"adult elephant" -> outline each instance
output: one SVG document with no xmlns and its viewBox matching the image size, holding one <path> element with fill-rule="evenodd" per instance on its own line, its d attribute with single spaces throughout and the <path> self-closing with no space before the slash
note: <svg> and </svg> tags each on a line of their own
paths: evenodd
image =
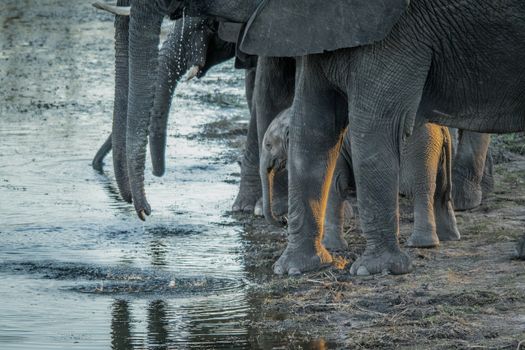
<svg viewBox="0 0 525 350">
<path fill-rule="evenodd" d="M 328 191 L 335 164 L 334 152 L 339 136 L 335 132 L 339 123 L 334 112 L 334 104 L 348 102 L 348 109 L 354 167 L 361 226 L 367 241 L 365 253 L 352 264 L 351 273 L 368 274 L 383 272 L 406 273 L 412 269 L 410 259 L 400 248 L 397 240 L 398 224 L 399 142 L 411 133 L 418 111 L 431 122 L 473 131 L 497 133 L 521 131 L 525 129 L 525 100 L 520 96 L 525 87 L 525 4 L 519 0 L 438 1 L 434 0 L 394 0 L 387 3 L 381 0 L 362 0 L 321 2 L 313 0 L 298 2 L 271 0 L 256 2 L 221 0 L 211 2 L 203 0 L 163 1 L 134 0 L 131 7 L 130 40 L 130 76 L 127 156 L 135 205 L 139 213 L 149 211 L 141 183 L 148 122 L 146 100 L 152 98 L 154 92 L 141 71 L 153 64 L 156 56 L 162 13 L 168 11 L 176 17 L 209 15 L 247 24 L 240 41 L 240 51 L 265 57 L 300 57 L 290 130 L 289 195 L 289 244 L 273 268 L 276 273 L 297 273 L 318 268 L 331 262 L 331 256 L 321 244 Z"/>
<path fill-rule="evenodd" d="M 178 83 L 185 73 L 192 68 L 191 76 L 203 77 L 210 68 L 235 56 L 235 45 L 220 38 L 218 32 L 218 22 L 210 19 L 189 17 L 186 21 L 180 20 L 174 25 L 160 51 L 154 102 L 151 112 L 151 123 L 149 137 L 153 174 L 161 177 L 165 170 L 165 151 L 167 122 L 172 99 Z M 258 171 L 259 148 L 255 142 L 256 129 L 260 146 L 265 132 L 274 115 L 291 105 L 294 85 L 290 83 L 294 73 L 293 62 L 282 60 L 267 58 L 261 64 L 258 83 L 260 94 L 252 101 L 255 82 L 255 68 L 246 70 L 246 93 L 251 115 L 247 144 L 241 164 L 241 181 L 238 195 L 232 207 L 233 211 L 251 212 L 261 192 Z M 482 178 L 487 183 L 491 169 L 491 162 L 485 168 L 485 160 L 490 139 L 489 135 L 459 131 L 458 143 L 454 165 L 454 205 L 459 211 L 477 207 L 481 202 Z M 114 7 L 97 3 L 96 6 L 116 14 L 116 62 L 117 72 L 116 79 L 124 82 L 118 71 L 127 72 L 125 58 L 127 34 L 121 31 L 129 31 L 127 19 L 118 16 L 129 16 L 129 7 Z M 115 99 L 115 125 L 118 129 L 117 136 L 122 132 L 123 95 L 127 95 L 124 88 L 116 86 Z M 126 174 L 121 163 L 125 161 L 120 147 L 115 153 L 115 167 L 118 186 L 126 191 Z M 94 157 L 92 164 L 96 170 L 102 171 L 103 159 L 111 151 L 112 141 L 111 134 Z M 281 195 L 276 202 L 275 209 L 277 213 L 285 213 L 287 209 L 285 195 Z M 286 194 L 286 178 L 277 177 L 275 193 Z M 257 122 L 254 108 L 259 103 L 260 114 Z M 236 32 L 227 34 L 232 42 L 235 38 Z M 484 191 L 491 188 L 484 186 Z"/>
<path fill-rule="evenodd" d="M 154 175 L 161 176 L 165 173 L 165 152 L 168 116 L 175 89 L 184 75 L 190 70 L 190 77 L 203 77 L 210 68 L 235 56 L 235 44 L 221 39 L 218 34 L 218 23 L 210 18 L 188 18 L 176 22 L 162 46 L 158 61 L 155 96 L 150 114 L 151 122 L 149 133 L 149 141 Z M 129 184 L 125 153 L 125 126 L 127 122 L 127 109 L 128 83 L 124 76 L 128 76 L 128 56 L 129 8 L 124 6 L 116 7 L 97 3 L 96 6 L 115 14 L 116 40 L 116 73 L 113 133 L 107 139 L 95 155 L 92 164 L 94 169 L 102 171 L 104 157 L 108 154 L 114 144 L 114 162 L 116 178 L 123 198 L 129 201 Z M 255 204 L 261 195 L 260 179 L 258 173 L 258 158 L 257 125 L 252 105 L 255 74 L 254 59 L 250 58 L 243 62 L 246 72 L 246 93 L 251 115 L 246 146 L 241 163 L 241 180 L 239 192 L 233 206 L 233 211 L 253 212 Z M 127 5 L 124 1 L 118 5 Z"/>
</svg>

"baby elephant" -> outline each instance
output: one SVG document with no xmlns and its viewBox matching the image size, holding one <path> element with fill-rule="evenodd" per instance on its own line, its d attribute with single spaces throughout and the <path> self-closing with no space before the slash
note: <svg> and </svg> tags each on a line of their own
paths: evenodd
<svg viewBox="0 0 525 350">
<path fill-rule="evenodd" d="M 414 199 L 414 231 L 406 244 L 412 247 L 434 247 L 439 245 L 440 240 L 459 240 L 460 236 L 457 227 L 451 200 L 451 139 L 448 128 L 428 123 L 415 126 L 413 133 L 403 144 L 401 151 L 400 193 Z M 345 132 L 333 177 L 325 217 L 323 244 L 330 249 L 343 249 L 348 246 L 343 237 L 343 229 L 345 201 L 355 189 L 351 153 L 351 143 L 348 132 Z M 286 166 L 288 143 L 288 132 L 291 110 L 287 109 L 280 113 L 269 126 L 263 140 L 263 148 L 260 159 L 260 168 L 263 187 L 263 208 L 265 216 L 270 223 L 279 224 L 280 220 L 275 217 L 272 206 L 273 179 L 276 173 L 284 170 Z M 381 179 L 371 179 L 371 181 L 381 181 Z"/>
</svg>

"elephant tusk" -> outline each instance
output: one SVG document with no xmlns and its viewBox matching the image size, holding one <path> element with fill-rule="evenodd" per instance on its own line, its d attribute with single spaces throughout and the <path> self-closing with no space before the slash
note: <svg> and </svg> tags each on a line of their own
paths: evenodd
<svg viewBox="0 0 525 350">
<path fill-rule="evenodd" d="M 200 74 L 201 67 L 197 65 L 194 65 L 190 70 L 187 75 L 186 81 L 189 81 L 198 76 L 199 72 Z"/>
<path fill-rule="evenodd" d="M 98 2 L 92 4 L 92 6 L 98 9 L 106 11 L 119 16 L 130 16 L 130 6 L 119 6 L 109 5 L 104 3 Z"/>
</svg>

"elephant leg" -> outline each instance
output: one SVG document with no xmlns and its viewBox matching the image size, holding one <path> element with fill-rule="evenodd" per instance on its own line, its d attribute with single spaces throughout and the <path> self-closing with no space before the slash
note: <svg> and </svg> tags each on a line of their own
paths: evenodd
<svg viewBox="0 0 525 350">
<path fill-rule="evenodd" d="M 237 212 L 254 212 L 256 203 L 261 197 L 262 192 L 261 187 L 261 182 L 259 174 L 259 151 L 257 129 L 257 123 L 256 110 L 253 101 L 253 95 L 256 76 L 256 69 L 247 69 L 245 77 L 246 96 L 250 112 L 250 119 L 248 129 L 248 133 L 244 152 L 241 164 L 241 178 L 239 191 L 232 207 L 232 211 Z"/>
<path fill-rule="evenodd" d="M 481 204 L 482 194 L 482 189 L 481 185 L 485 167 L 485 162 L 490 141 L 490 135 L 460 130 L 458 144 L 453 166 L 453 194 L 454 208 L 457 210 L 466 210 L 474 208 Z"/>
<path fill-rule="evenodd" d="M 363 132 L 362 128 L 356 126 L 351 128 L 352 142 L 352 157 L 354 165 L 360 224 L 364 235 L 367 240 L 365 251 L 362 256 L 353 263 L 350 272 L 355 275 L 366 275 L 384 272 L 384 271 L 396 274 L 408 273 L 412 268 L 410 258 L 400 249 L 398 241 L 399 227 L 398 188 L 399 164 L 398 146 L 393 146 L 388 140 L 389 135 L 369 129 Z M 374 145 L 371 151 L 369 145 Z"/>
<path fill-rule="evenodd" d="M 288 58 L 277 58 L 259 57 L 257 65 L 257 71 L 255 79 L 255 85 L 253 93 L 253 101 L 256 113 L 256 119 L 258 146 L 258 150 L 262 150 L 263 139 L 267 129 L 275 117 L 282 111 L 290 107 L 294 98 L 295 80 L 295 60 Z M 287 176 L 281 176 L 284 174 L 278 174 L 275 179 L 275 189 L 273 195 L 273 209 L 284 214 L 287 210 L 288 196 Z"/>
<path fill-rule="evenodd" d="M 401 178 L 402 188 L 401 192 L 410 193 L 414 200 L 414 227 L 413 232 L 407 242 L 407 246 L 411 247 L 428 248 L 439 246 L 439 239 L 436 230 L 436 225 L 434 213 L 434 200 L 436 189 L 436 179 L 440 161 L 443 151 L 443 136 L 438 125 L 428 124 L 417 125 L 414 129 L 413 133 L 402 147 L 401 164 Z M 408 190 L 403 190 L 404 186 Z"/>
<path fill-rule="evenodd" d="M 325 230 L 323 238 L 323 245 L 330 250 L 344 250 L 348 248 L 348 243 L 344 238 L 344 233 L 345 211 L 347 189 L 350 182 L 349 180 L 351 172 L 350 166 L 342 154 L 341 154 L 337 160 L 329 196 L 326 208 L 325 223 Z"/>
<path fill-rule="evenodd" d="M 308 58 L 304 58 L 301 64 L 301 73 L 297 82 L 296 93 L 292 109 L 289 133 L 289 155 L 288 159 L 289 189 L 288 244 L 285 250 L 274 266 L 274 272 L 278 274 L 288 274 L 292 275 L 307 271 L 314 270 L 331 263 L 333 258 L 322 244 L 326 206 L 333 174 L 340 148 L 340 137 L 341 123 L 337 119 L 334 107 L 338 105 L 343 105 L 347 102 L 326 82 L 321 82 L 315 68 L 308 64 Z"/>
<path fill-rule="evenodd" d="M 353 177 L 350 153 L 350 142 L 347 131 L 345 135 L 343 142 L 341 152 L 337 160 L 327 205 L 325 221 L 325 231 L 322 242 L 325 247 L 330 250 L 344 250 L 348 248 L 348 244 L 344 237 L 344 231 L 345 215 L 347 211 L 347 199 L 350 186 L 353 186 Z"/>
<path fill-rule="evenodd" d="M 92 166 L 95 171 L 102 172 L 103 170 L 103 161 L 107 154 L 111 151 L 112 147 L 112 136 L 111 133 L 104 143 L 97 152 L 92 162 Z"/>
<path fill-rule="evenodd" d="M 399 207 L 398 203 L 399 181 L 400 143 L 412 130 L 431 62 L 431 54 L 422 47 L 412 48 L 417 54 L 407 59 L 407 55 L 396 52 L 396 44 L 384 49 L 388 51 L 375 54 L 373 59 L 368 55 L 366 60 L 361 60 L 360 51 L 356 52 L 352 78 L 347 87 L 348 94 L 352 156 L 361 229 L 367 240 L 365 251 L 352 265 L 350 273 L 356 275 L 365 275 L 386 272 L 396 274 L 409 273 L 412 269 L 412 264 L 407 254 L 400 249 L 398 241 L 399 225 Z"/>
</svg>

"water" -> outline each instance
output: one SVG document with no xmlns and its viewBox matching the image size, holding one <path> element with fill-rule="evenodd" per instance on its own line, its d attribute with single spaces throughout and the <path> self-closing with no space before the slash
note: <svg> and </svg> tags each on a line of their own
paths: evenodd
<svg viewBox="0 0 525 350">
<path fill-rule="evenodd" d="M 122 202 L 117 193 L 110 158 L 106 159 L 105 174 L 96 173 L 90 166 L 92 156 L 109 133 L 113 93 L 113 27 L 111 16 L 98 13 L 85 2 L 46 0 L 35 6 L 29 1 L 5 0 L 0 6 L 0 209 L 0 348 L 5 349 L 191 348 L 222 347 L 232 348 L 281 346 L 285 344 L 277 333 L 261 334 L 250 327 L 250 321 L 259 318 L 258 302 L 248 287 L 253 283 L 245 269 L 244 252 L 250 243 L 242 239 L 243 227 L 227 214 L 238 188 L 238 149 L 232 148 L 232 141 L 221 137 L 207 137 L 203 132 L 209 124 L 219 120 L 229 128 L 246 129 L 248 113 L 244 98 L 243 73 L 233 70 L 231 61 L 213 70 L 203 79 L 181 84 L 172 108 L 167 157 L 167 173 L 163 179 L 154 178 L 147 170 L 146 185 L 153 213 L 144 224 L 138 220 L 131 205 Z"/>
</svg>

